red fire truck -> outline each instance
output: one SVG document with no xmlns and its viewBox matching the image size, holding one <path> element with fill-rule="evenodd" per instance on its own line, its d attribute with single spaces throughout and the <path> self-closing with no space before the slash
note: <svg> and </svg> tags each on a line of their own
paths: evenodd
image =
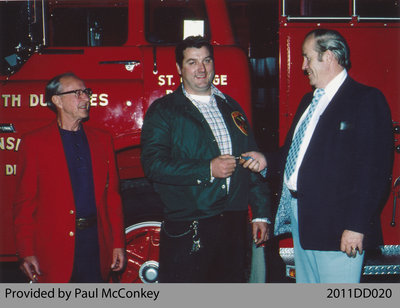
<svg viewBox="0 0 400 308">
<path fill-rule="evenodd" d="M 302 62 L 301 47 L 304 36 L 312 28 L 330 28 L 338 30 L 347 40 L 351 51 L 352 68 L 348 73 L 355 79 L 362 83 L 379 88 L 385 95 L 391 109 L 393 123 L 395 143 L 395 159 L 392 176 L 392 187 L 390 196 L 382 212 L 381 219 L 384 243 L 379 252 L 367 255 L 363 271 L 364 276 L 381 275 L 400 275 L 400 216 L 399 212 L 400 192 L 400 145 L 399 141 L 400 125 L 400 61 L 399 57 L 400 49 L 400 9 L 398 1 L 341 1 L 337 0 L 324 2 L 323 6 L 321 1 L 286 1 L 281 2 L 281 13 L 279 31 L 279 57 L 280 61 L 279 74 L 279 122 L 280 142 L 282 142 L 290 125 L 300 98 L 305 92 L 308 82 L 300 68 Z M 288 275 L 294 275 L 293 252 L 292 248 L 284 248 L 282 243 L 280 253 L 288 265 Z"/>
<path fill-rule="evenodd" d="M 159 200 L 144 176 L 140 163 L 140 134 L 144 115 L 150 103 L 176 88 L 180 82 L 175 66 L 174 45 L 185 36 L 192 34 L 200 34 L 210 39 L 215 46 L 216 72 L 214 84 L 241 103 L 246 113 L 250 114 L 250 83 L 248 61 L 244 52 L 235 46 L 225 2 L 221 0 L 160 1 L 156 0 L 57 0 L 41 1 L 0 1 L 2 17 L 1 36 L 0 136 L 1 234 L 0 257 L 2 262 L 13 262 L 17 260 L 13 235 L 12 206 L 18 169 L 16 158 L 22 140 L 21 135 L 50 121 L 54 116 L 43 101 L 44 87 L 51 77 L 66 71 L 72 71 L 85 81 L 94 92 L 92 97 L 89 125 L 109 130 L 113 134 L 124 207 L 127 238 L 128 267 L 123 276 L 123 282 L 153 282 L 157 279 L 159 230 L 162 212 Z"/>
<path fill-rule="evenodd" d="M 400 106 L 399 100 L 399 8 L 396 0 L 333 0 L 327 1 L 305 0 L 98 0 L 28 0 L 0 2 L 1 23 L 0 34 L 0 173 L 1 205 L 0 228 L 0 262 L 10 268 L 17 260 L 13 235 L 11 210 L 17 172 L 16 157 L 22 140 L 21 135 L 50 121 L 54 116 L 43 102 L 44 85 L 51 77 L 66 71 L 73 71 L 94 90 L 89 124 L 109 130 L 114 137 L 126 221 L 128 266 L 122 277 L 123 282 L 157 282 L 159 229 L 162 212 L 159 199 L 144 176 L 140 164 L 140 132 L 144 115 L 149 105 L 157 98 L 175 89 L 179 82 L 174 61 L 174 43 L 190 33 L 206 35 L 215 46 L 216 72 L 215 85 L 239 101 L 248 115 L 253 114 L 252 121 L 259 146 L 266 151 L 274 150 L 283 142 L 300 98 L 311 89 L 301 70 L 301 44 L 305 34 L 316 27 L 325 27 L 339 30 L 349 42 L 353 66 L 350 73 L 356 80 L 381 89 L 389 102 L 392 112 L 395 137 L 395 161 L 391 194 L 382 214 L 382 221 L 385 244 L 378 253 L 367 259 L 364 275 L 386 274 L 393 277 L 400 274 L 399 159 Z M 290 238 L 275 239 L 266 245 L 265 252 L 268 280 L 273 281 L 272 273 L 279 263 L 288 277 L 294 277 L 293 249 Z"/>
</svg>

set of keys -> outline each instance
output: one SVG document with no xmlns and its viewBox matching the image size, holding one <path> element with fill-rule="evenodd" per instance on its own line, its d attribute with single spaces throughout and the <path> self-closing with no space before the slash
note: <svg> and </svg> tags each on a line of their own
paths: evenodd
<svg viewBox="0 0 400 308">
<path fill-rule="evenodd" d="M 194 220 L 192 224 L 192 228 L 194 232 L 193 236 L 192 237 L 193 244 L 192 245 L 191 253 L 194 253 L 199 251 L 201 247 L 200 238 L 198 232 L 198 221 Z"/>
</svg>

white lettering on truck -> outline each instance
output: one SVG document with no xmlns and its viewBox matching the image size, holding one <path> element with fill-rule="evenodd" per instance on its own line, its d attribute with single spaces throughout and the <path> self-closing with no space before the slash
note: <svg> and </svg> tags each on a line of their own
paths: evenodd
<svg viewBox="0 0 400 308">
<path fill-rule="evenodd" d="M 1 97 L 3 101 L 3 106 L 6 107 L 21 107 L 21 96 L 20 94 L 14 95 L 16 94 L 2 94 Z"/>
<path fill-rule="evenodd" d="M 12 165 L 10 164 L 6 164 L 5 167 L 5 175 L 8 176 L 15 176 L 16 174 L 17 166 L 16 164 Z"/>
<path fill-rule="evenodd" d="M 21 140 L 20 138 L 8 137 L 9 138 L 1 137 L 0 140 L 0 148 L 1 150 L 18 151 Z"/>
<path fill-rule="evenodd" d="M 30 94 L 29 105 L 31 107 L 35 107 L 39 105 L 44 107 L 48 105 L 45 103 L 44 102 L 44 95 L 42 94 L 38 95 L 34 94 Z"/>
<path fill-rule="evenodd" d="M 0 97 L 0 106 L 6 107 L 21 107 L 22 98 L 21 94 L 2 94 Z M 48 107 L 44 99 L 44 94 L 29 94 L 29 107 Z M 99 106 L 103 107 L 107 106 L 109 102 L 108 98 L 108 94 L 104 93 L 99 94 L 93 94 L 91 98 L 91 106 Z"/>
</svg>

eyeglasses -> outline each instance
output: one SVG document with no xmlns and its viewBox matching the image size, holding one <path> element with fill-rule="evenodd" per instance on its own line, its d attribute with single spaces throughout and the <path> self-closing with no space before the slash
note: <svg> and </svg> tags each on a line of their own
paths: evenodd
<svg viewBox="0 0 400 308">
<path fill-rule="evenodd" d="M 87 89 L 81 89 L 73 90 L 65 92 L 60 93 L 56 93 L 56 95 L 61 95 L 70 94 L 74 93 L 77 98 L 81 97 L 84 94 L 88 96 L 90 98 L 93 93 L 93 91 L 89 88 L 85 88 Z"/>
</svg>

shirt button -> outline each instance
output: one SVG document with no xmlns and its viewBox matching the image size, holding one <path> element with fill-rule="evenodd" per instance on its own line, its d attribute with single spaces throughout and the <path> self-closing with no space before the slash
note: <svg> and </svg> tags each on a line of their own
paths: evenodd
<svg viewBox="0 0 400 308">
<path fill-rule="evenodd" d="M 74 236 L 74 232 L 72 231 L 70 231 L 69 234 L 70 237 L 73 237 Z"/>
<path fill-rule="evenodd" d="M 70 214 L 74 214 L 74 210 L 70 210 L 69 212 Z"/>
<path fill-rule="evenodd" d="M 202 181 L 198 179 L 197 182 L 197 184 L 201 184 L 202 182 Z"/>
<path fill-rule="evenodd" d="M 223 189 L 227 188 L 226 187 L 226 185 L 224 184 L 220 187 Z"/>
</svg>

